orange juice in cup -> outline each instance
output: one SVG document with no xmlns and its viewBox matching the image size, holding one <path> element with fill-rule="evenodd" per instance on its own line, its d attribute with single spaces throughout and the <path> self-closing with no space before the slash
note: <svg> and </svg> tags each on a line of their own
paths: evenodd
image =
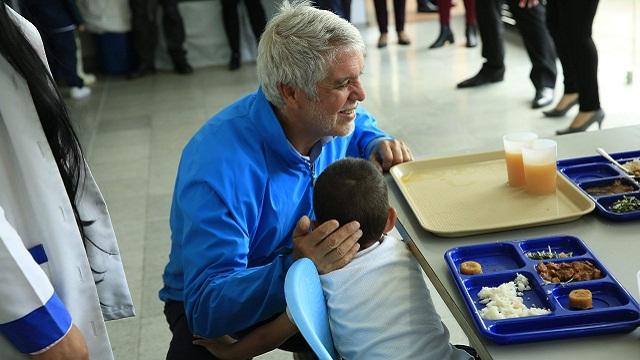
<svg viewBox="0 0 640 360">
<path fill-rule="evenodd" d="M 557 155 L 557 142 L 547 139 L 540 139 L 532 142 L 529 147 L 523 149 L 522 154 L 526 184 L 525 188 L 527 192 L 534 194 L 551 194 L 556 191 L 557 183 L 556 163 Z"/>
<path fill-rule="evenodd" d="M 503 136 L 503 141 L 509 186 L 514 186 L 516 187 L 525 185 L 525 178 L 522 153 L 522 149 L 538 138 L 537 134 L 530 132 L 520 132 L 508 134 Z"/>
</svg>

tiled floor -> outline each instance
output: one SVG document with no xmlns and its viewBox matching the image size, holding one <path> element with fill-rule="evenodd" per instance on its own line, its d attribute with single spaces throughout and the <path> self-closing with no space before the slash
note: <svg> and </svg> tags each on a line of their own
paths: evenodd
<svg viewBox="0 0 640 360">
<path fill-rule="evenodd" d="M 168 217 L 172 188 L 181 148 L 201 124 L 214 113 L 240 96 L 256 88 L 255 68 L 254 64 L 245 64 L 240 71 L 231 73 L 222 67 L 197 69 L 195 75 L 184 77 L 166 73 L 133 81 L 105 79 L 96 84 L 91 99 L 71 104 L 92 169 L 110 207 L 138 317 L 109 323 L 108 328 L 116 359 L 164 359 L 170 337 L 156 293 L 161 286 L 161 275 L 169 249 Z M 363 30 L 363 35 L 370 46 L 363 78 L 367 95 L 364 106 L 377 116 L 380 126 L 392 134 L 406 140 L 418 157 L 473 151 L 500 147 L 500 134 L 520 129 L 532 130 L 549 137 L 555 129 L 568 125 L 570 117 L 557 120 L 543 118 L 540 112 L 528 109 L 534 90 L 528 79 L 530 64 L 516 34 L 508 35 L 505 81 L 481 89 L 455 90 L 455 84 L 476 72 L 481 64 L 480 50 L 463 48 L 461 17 L 456 16 L 452 25 L 458 36 L 458 44 L 433 51 L 426 49 L 437 34 L 437 21 L 409 23 L 407 29 L 415 44 L 406 48 L 391 44 L 387 49 L 379 50 L 374 47 L 378 34 L 374 26 Z M 631 2 L 624 0 L 602 1 L 594 31 L 600 52 L 600 84 L 603 108 L 608 113 L 603 126 L 612 127 L 638 123 L 638 112 L 634 103 L 639 97 L 639 87 L 624 84 L 626 71 L 631 68 Z M 452 332 L 453 342 L 466 342 L 465 337 L 441 301 L 437 299 L 442 316 Z M 274 352 L 259 359 L 290 359 L 290 354 Z"/>
</svg>

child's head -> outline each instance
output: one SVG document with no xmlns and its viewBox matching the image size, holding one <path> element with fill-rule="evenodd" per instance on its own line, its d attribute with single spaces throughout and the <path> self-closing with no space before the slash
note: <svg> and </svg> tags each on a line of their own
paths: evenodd
<svg viewBox="0 0 640 360">
<path fill-rule="evenodd" d="M 314 187 L 314 210 L 317 223 L 323 223 L 332 219 L 337 220 L 341 226 L 355 220 L 359 222 L 363 234 L 359 241 L 362 249 L 380 239 L 383 233 L 390 230 L 395 224 L 395 210 L 389 207 L 387 188 L 381 173 L 371 162 L 363 159 L 347 158 L 336 162 L 327 167 L 318 178 Z"/>
</svg>

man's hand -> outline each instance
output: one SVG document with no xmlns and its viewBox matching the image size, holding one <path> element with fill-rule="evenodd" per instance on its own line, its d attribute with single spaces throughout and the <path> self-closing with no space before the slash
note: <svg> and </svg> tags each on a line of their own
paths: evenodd
<svg viewBox="0 0 640 360">
<path fill-rule="evenodd" d="M 403 141 L 396 139 L 391 140 L 383 140 L 379 142 L 369 158 L 381 171 L 387 171 L 394 165 L 406 162 L 413 160 L 413 157 L 409 148 Z"/>
<path fill-rule="evenodd" d="M 88 360 L 89 358 L 87 346 L 84 338 L 79 329 L 74 324 L 68 333 L 55 345 L 46 351 L 32 357 L 33 359 L 44 360 Z"/>
<path fill-rule="evenodd" d="M 522 8 L 528 7 L 526 8 L 532 8 L 538 5 L 539 4 L 539 0 L 520 0 L 519 2 L 519 6 Z"/>
<path fill-rule="evenodd" d="M 303 216 L 298 222 L 293 232 L 293 236 L 294 258 L 306 257 L 311 259 L 314 263 L 320 274 L 325 274 L 337 269 L 341 268 L 350 262 L 357 252 L 360 246 L 357 242 L 362 235 L 359 223 L 354 221 L 344 225 L 340 226 L 337 221 L 331 220 L 321 224 L 311 231 L 311 221 L 307 216 Z"/>
</svg>

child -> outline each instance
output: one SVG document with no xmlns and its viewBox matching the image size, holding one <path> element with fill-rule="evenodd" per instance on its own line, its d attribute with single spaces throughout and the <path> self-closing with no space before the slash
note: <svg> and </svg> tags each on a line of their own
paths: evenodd
<svg viewBox="0 0 640 360">
<path fill-rule="evenodd" d="M 337 352 L 345 359 L 472 359 L 475 355 L 454 347 L 449 342 L 449 333 L 435 310 L 418 264 L 404 243 L 385 234 L 395 226 L 396 211 L 388 205 L 387 189 L 382 175 L 369 160 L 347 158 L 330 165 L 318 178 L 314 188 L 314 210 L 318 224 L 335 218 L 341 225 L 354 220 L 358 221 L 363 232 L 359 252 L 344 268 L 320 276 L 327 304 L 330 327 Z M 298 331 L 284 313 L 272 322 L 260 327 L 233 344 L 224 344 L 220 341 L 196 340 L 196 344 L 202 344 L 217 356 L 224 359 L 243 359 L 273 349 Z"/>
</svg>

